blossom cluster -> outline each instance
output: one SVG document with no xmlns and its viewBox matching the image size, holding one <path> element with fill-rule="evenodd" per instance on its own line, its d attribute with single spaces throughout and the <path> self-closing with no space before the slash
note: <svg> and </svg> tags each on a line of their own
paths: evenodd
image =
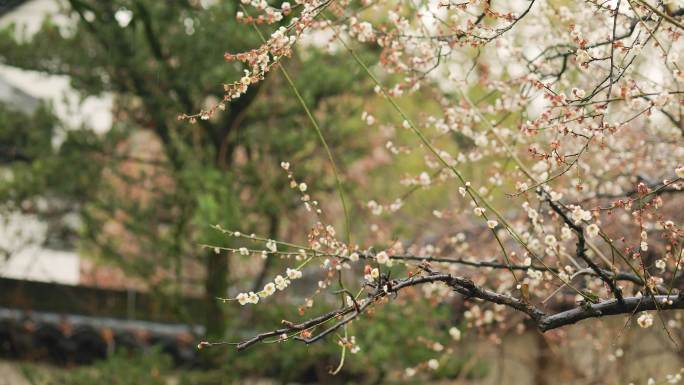
<svg viewBox="0 0 684 385">
<path fill-rule="evenodd" d="M 240 293 L 234 298 L 239 302 L 240 305 L 253 304 L 257 304 L 260 298 L 266 298 L 274 294 L 277 290 L 281 291 L 286 289 L 290 285 L 291 281 L 302 277 L 302 273 L 300 270 L 288 268 L 286 271 L 286 279 L 281 275 L 277 275 L 273 281 L 266 284 L 262 290 L 257 293 L 252 292 L 244 293 L 246 292 Z"/>
</svg>

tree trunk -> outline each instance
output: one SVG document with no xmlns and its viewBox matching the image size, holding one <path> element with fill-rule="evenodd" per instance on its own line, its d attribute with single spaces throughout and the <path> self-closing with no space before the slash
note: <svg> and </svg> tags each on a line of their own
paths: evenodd
<svg viewBox="0 0 684 385">
<path fill-rule="evenodd" d="M 205 299 L 205 317 L 206 337 L 210 340 L 223 340 L 225 336 L 226 326 L 226 318 L 224 312 L 225 305 L 216 297 L 227 297 L 228 256 L 225 253 L 217 254 L 210 250 L 207 256 L 206 264 Z"/>
</svg>

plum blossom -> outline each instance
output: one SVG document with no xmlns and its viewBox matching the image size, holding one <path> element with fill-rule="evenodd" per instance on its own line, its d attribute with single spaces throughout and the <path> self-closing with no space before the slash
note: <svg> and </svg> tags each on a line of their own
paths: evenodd
<svg viewBox="0 0 684 385">
<path fill-rule="evenodd" d="M 259 301 L 259 295 L 253 292 L 248 292 L 250 293 L 241 293 L 236 296 L 236 298 L 238 301 L 240 305 L 245 305 L 249 303 L 253 304 L 257 304 Z"/>
<path fill-rule="evenodd" d="M 678 178 L 684 178 L 684 166 L 680 166 L 675 169 L 675 172 Z"/>
<path fill-rule="evenodd" d="M 592 224 L 588 226 L 587 225 L 586 231 L 587 229 L 587 233 L 590 238 L 596 237 L 599 233 L 599 228 L 596 224 Z"/>
<path fill-rule="evenodd" d="M 283 290 L 289 286 L 290 282 L 291 281 L 285 278 L 280 275 L 277 275 L 274 280 L 275 285 L 277 289 L 282 291 Z"/>
<path fill-rule="evenodd" d="M 287 268 L 286 273 L 287 277 L 292 280 L 298 279 L 302 277 L 302 272 L 299 270 L 295 269 Z"/>
<path fill-rule="evenodd" d="M 571 216 L 575 224 L 578 224 L 583 221 L 587 221 L 591 220 L 592 217 L 590 212 L 582 209 L 582 208 L 578 206 L 574 206 L 572 209 Z"/>
<path fill-rule="evenodd" d="M 380 251 L 376 256 L 376 261 L 380 264 L 387 264 L 390 259 L 388 255 L 385 251 Z"/>
<path fill-rule="evenodd" d="M 431 179 L 428 173 L 426 172 L 422 172 L 419 176 L 418 180 L 420 185 L 426 187 L 430 185 L 431 183 Z"/>
<path fill-rule="evenodd" d="M 652 326 L 654 321 L 653 322 L 653 317 L 651 314 L 647 313 L 643 313 L 637 318 L 637 322 L 641 328 L 648 328 Z"/>
<path fill-rule="evenodd" d="M 458 341 L 461 339 L 461 332 L 458 328 L 454 327 L 452 327 L 449 329 L 449 333 L 453 340 Z"/>
<path fill-rule="evenodd" d="M 274 283 L 270 282 L 265 285 L 263 289 L 259 294 L 259 296 L 263 297 L 267 297 L 272 295 L 276 292 L 276 287 Z"/>
</svg>

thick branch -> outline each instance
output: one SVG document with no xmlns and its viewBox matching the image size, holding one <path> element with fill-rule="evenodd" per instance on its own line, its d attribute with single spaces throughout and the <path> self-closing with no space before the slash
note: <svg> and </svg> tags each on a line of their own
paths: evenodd
<svg viewBox="0 0 684 385">
<path fill-rule="evenodd" d="M 538 328 L 543 332 L 569 325 L 588 318 L 596 318 L 613 315 L 630 314 L 650 310 L 661 310 L 684 309 L 684 296 L 680 294 L 678 295 L 663 295 L 655 296 L 656 303 L 653 297 L 631 297 L 623 298 L 623 302 L 620 302 L 616 299 L 579 307 L 552 315 L 543 317 L 538 324 Z"/>
</svg>

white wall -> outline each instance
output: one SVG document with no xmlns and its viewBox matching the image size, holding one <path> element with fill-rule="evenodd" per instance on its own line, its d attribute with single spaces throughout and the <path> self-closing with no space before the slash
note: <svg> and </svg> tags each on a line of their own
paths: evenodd
<svg viewBox="0 0 684 385">
<path fill-rule="evenodd" d="M 44 241 L 47 228 L 45 224 L 33 216 L 17 214 L 13 214 L 3 217 L 0 221 L 0 250 L 4 251 L 0 259 L 0 276 L 4 277 L 69 284 L 79 284 L 79 257 L 74 251 L 60 251 L 43 248 L 39 245 Z"/>
<path fill-rule="evenodd" d="M 0 252 L 0 276 L 23 279 L 71 284 L 79 284 L 79 257 L 75 251 L 60 251 L 43 248 L 41 245 L 45 238 L 46 226 L 34 217 L 16 214 L 0 217 Z M 110 95 L 100 98 L 87 98 L 82 101 L 70 86 L 68 76 L 50 76 L 34 71 L 25 71 L 0 64 L 0 80 L 34 98 L 49 101 L 53 106 L 55 112 L 68 127 L 75 128 L 84 124 L 99 133 L 106 132 L 112 126 L 112 99 Z M 14 23 L 25 32 L 21 39 L 29 39 L 39 28 L 46 16 L 55 15 L 52 20 L 68 34 L 71 19 L 56 14 L 60 11 L 59 0 L 33 0 L 25 3 L 0 18 L 0 29 Z M 57 136 L 53 142 L 58 144 L 61 142 Z"/>
<path fill-rule="evenodd" d="M 0 263 L 0 276 L 2 277 L 47 282 L 52 282 L 71 285 L 78 285 L 80 280 L 79 265 L 79 257 L 76 253 L 63 251 L 51 250 L 33 246 L 24 249 L 19 253 L 11 256 L 8 260 Z"/>
</svg>

